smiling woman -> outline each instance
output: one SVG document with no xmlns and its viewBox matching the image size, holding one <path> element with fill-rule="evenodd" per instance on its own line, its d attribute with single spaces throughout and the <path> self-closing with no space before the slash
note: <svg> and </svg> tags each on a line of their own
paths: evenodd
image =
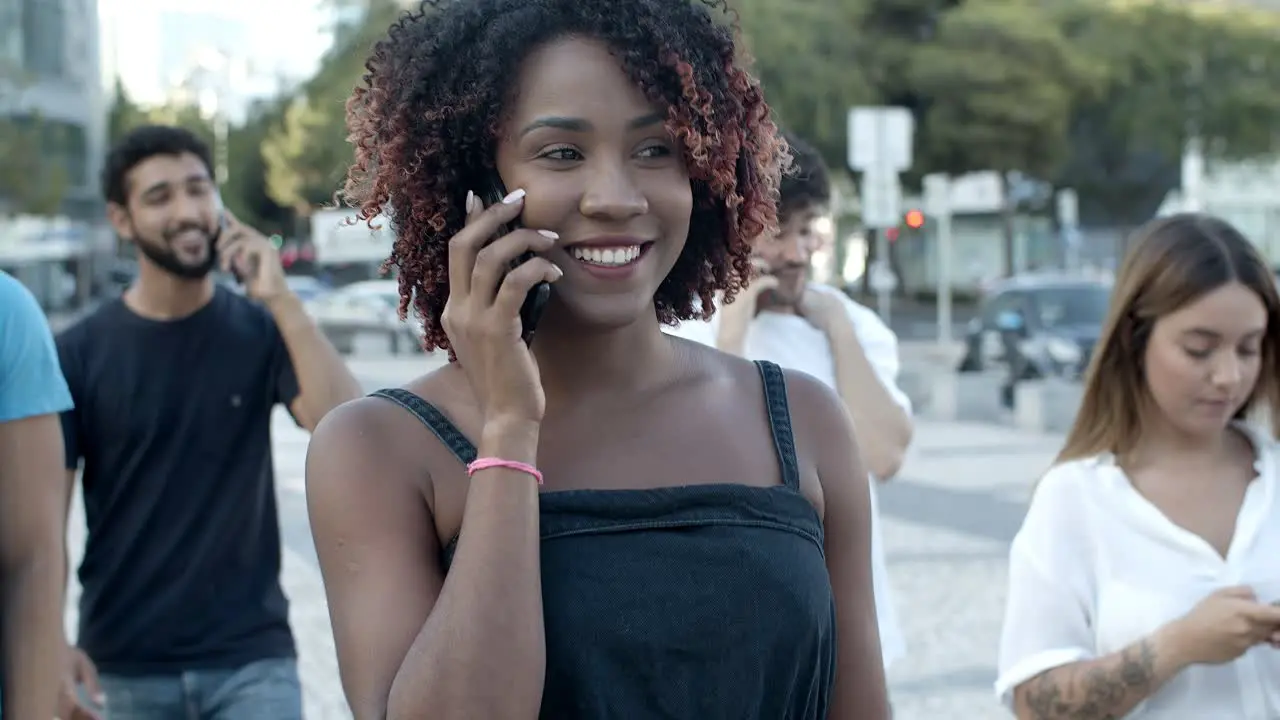
<svg viewBox="0 0 1280 720">
<path fill-rule="evenodd" d="M 346 193 L 367 219 L 392 209 L 397 236 L 390 262 L 398 270 L 402 305 L 420 311 L 429 345 L 449 349 L 456 361 L 408 384 L 349 404 L 325 420 L 308 452 L 308 502 L 334 625 L 345 691 L 357 718 L 529 718 L 678 717 L 710 720 L 884 718 L 886 701 L 870 577 L 867 478 L 841 401 L 819 381 L 665 336 L 660 324 L 712 313 L 718 292 L 732 296 L 748 278 L 751 240 L 776 230 L 776 191 L 787 154 L 756 82 L 740 65 L 726 7 L 683 0 L 462 0 L 432 3 L 398 21 L 374 51 L 365 82 L 348 105 L 357 158 Z M 542 316 L 527 312 L 530 291 L 552 287 Z"/>
</svg>

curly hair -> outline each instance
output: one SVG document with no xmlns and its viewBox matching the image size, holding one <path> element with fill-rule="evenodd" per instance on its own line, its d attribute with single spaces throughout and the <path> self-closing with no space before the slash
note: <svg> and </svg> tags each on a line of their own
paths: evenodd
<svg viewBox="0 0 1280 720">
<path fill-rule="evenodd" d="M 495 170 L 497 139 L 513 95 L 517 64 L 538 46 L 568 35 L 594 38 L 606 44 L 627 76 L 666 114 L 666 128 L 683 144 L 694 200 L 688 239 L 680 257 L 655 294 L 656 315 L 663 324 L 713 315 L 719 290 L 730 300 L 751 277 L 750 242 L 777 227 L 778 182 L 788 156 L 758 82 L 742 66 L 736 42 L 737 17 L 722 0 L 614 0 L 607 3 L 578 0 L 424 0 L 416 11 L 403 14 L 373 50 L 362 83 L 347 102 L 347 124 L 356 155 L 342 195 L 367 223 L 380 214 L 390 219 L 397 236 L 384 269 L 398 271 L 402 316 L 412 307 L 423 318 L 425 349 L 452 349 L 439 321 L 449 294 L 447 243 L 465 224 L 465 192 Z"/>
<path fill-rule="evenodd" d="M 779 191 L 780 195 L 778 211 L 779 222 L 785 223 L 792 213 L 815 206 L 828 204 L 831 200 L 832 191 L 829 172 L 825 162 L 821 155 L 815 148 L 790 132 L 784 132 L 783 136 L 790 147 L 792 161 L 790 170 L 782 178 Z"/>
</svg>

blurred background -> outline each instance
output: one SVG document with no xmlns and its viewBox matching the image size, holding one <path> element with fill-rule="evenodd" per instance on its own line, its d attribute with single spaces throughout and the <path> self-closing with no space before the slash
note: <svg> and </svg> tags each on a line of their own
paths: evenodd
<svg viewBox="0 0 1280 720">
<path fill-rule="evenodd" d="M 903 387 L 915 404 L 918 423 L 908 464 L 881 495 L 885 545 L 910 653 L 889 675 L 898 717 L 910 720 L 981 720 L 1006 716 L 990 695 L 1009 541 L 1019 525 L 1031 483 L 1051 462 L 1079 403 L 1080 378 L 1100 329 L 1115 263 L 1131 230 L 1154 217 L 1183 210 L 1211 211 L 1237 225 L 1274 264 L 1280 263 L 1280 0 L 732 0 L 778 121 L 819 148 L 836 176 L 837 196 L 815 272 L 879 312 L 899 335 Z M 354 224 L 333 198 L 352 156 L 344 130 L 344 102 L 360 78 L 370 48 L 408 3 L 392 0 L 0 0 L 0 266 L 33 289 L 56 330 L 127 286 L 136 269 L 132 254 L 107 227 L 97 179 L 107 146 L 130 128 L 150 120 L 188 126 L 213 145 L 223 201 L 241 220 L 279 238 L 292 284 L 368 390 L 398 384 L 445 359 L 418 355 L 419 322 L 398 320 L 396 280 L 378 274 L 391 246 L 391 229 Z M 347 720 L 306 512 L 302 470 L 308 438 L 281 411 L 273 431 L 285 548 L 284 569 L 311 719 Z"/>
<path fill-rule="evenodd" d="M 840 198 L 821 272 L 856 295 L 893 295 L 892 325 L 907 339 L 939 333 L 933 304 L 942 285 L 954 296 L 956 336 L 980 313 L 975 303 L 1003 277 L 1050 270 L 1106 278 L 1129 230 L 1153 216 L 1186 208 L 1215 211 L 1238 225 L 1274 259 L 1280 252 L 1280 165 L 1271 158 L 1280 112 L 1280 1 L 1214 0 L 737 0 L 750 50 L 781 123 L 817 143 L 838 174 Z M 117 292 L 131 277 L 131 258 L 106 228 L 97 179 L 104 150 L 122 131 L 152 119 L 190 126 L 214 144 L 225 204 L 242 220 L 283 237 L 282 251 L 303 292 L 315 297 L 354 282 L 375 280 L 391 234 L 341 223 L 348 213 L 329 207 L 352 153 L 344 139 L 343 102 L 358 81 L 368 49 L 407 3 L 383 0 L 0 0 L 0 266 L 30 285 L 56 321 Z M 883 241 L 869 240 L 857 178 L 850 170 L 852 107 L 906 107 L 913 122 L 910 165 L 897 176 L 890 206 L 902 222 L 876 224 Z M 938 221 L 921 196 L 922 179 L 932 173 L 950 177 L 947 263 L 938 259 Z M 366 296 L 387 297 L 366 286 L 357 301 L 330 303 L 316 312 L 374 312 Z"/>
</svg>

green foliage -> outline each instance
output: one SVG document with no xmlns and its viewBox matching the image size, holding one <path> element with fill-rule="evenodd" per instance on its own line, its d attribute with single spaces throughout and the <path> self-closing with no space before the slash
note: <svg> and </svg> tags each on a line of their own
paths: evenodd
<svg viewBox="0 0 1280 720">
<path fill-rule="evenodd" d="M 1106 73 L 1099 93 L 1078 98 L 1072 112 L 1071 156 L 1056 179 L 1060 185 L 1078 188 L 1085 217 L 1127 226 L 1142 222 L 1155 211 L 1165 194 L 1177 184 L 1181 154 L 1193 135 L 1203 138 L 1211 152 L 1220 157 L 1248 157 L 1272 153 L 1274 130 L 1280 117 L 1280 34 L 1275 13 L 1157 3 L 1081 1 L 1067 5 L 1057 19 L 1078 52 L 1097 59 Z"/>
<path fill-rule="evenodd" d="M 274 202 L 304 215 L 319 205 L 331 204 L 339 190 L 353 156 L 347 138 L 344 103 L 365 73 L 364 65 L 374 44 L 384 36 L 388 27 L 402 10 L 401 4 L 389 0 L 334 0 L 360 11 L 361 22 L 345 27 L 337 35 L 337 43 L 322 61 L 319 72 L 291 98 L 279 123 L 271 129 L 263 143 L 268 193 Z"/>
<path fill-rule="evenodd" d="M 0 159 L 0 213 L 50 216 L 58 213 L 70 183 L 66 154 L 68 142 L 60 124 L 45 122 L 39 113 L 30 111 L 25 104 L 26 79 L 20 69 L 0 63 Z"/>
<path fill-rule="evenodd" d="M 107 119 L 107 135 L 109 144 L 113 144 L 120 140 L 128 131 L 148 121 L 147 112 L 135 103 L 129 96 L 121 80 L 117 79 L 114 87 Z"/>
<path fill-rule="evenodd" d="M 845 170 L 845 112 L 859 103 L 910 107 L 917 119 L 916 166 L 904 176 L 909 184 L 928 172 L 1011 170 L 1079 190 L 1083 215 L 1098 222 L 1126 224 L 1146 219 L 1177 180 L 1182 151 L 1192 134 L 1204 138 L 1211 155 L 1236 158 L 1271 153 L 1280 114 L 1280 14 L 1234 4 L 1127 0 L 738 0 L 742 23 L 772 106 L 782 123 L 817 143 L 834 170 Z"/>
<path fill-rule="evenodd" d="M 1102 73 L 1073 48 L 1038 3 L 1015 0 L 972 0 L 941 16 L 934 39 L 914 50 L 908 76 L 915 92 L 929 100 L 928 111 L 920 125 L 922 156 L 929 169 L 957 174 L 978 170 L 1021 171 L 1040 178 L 1051 176 L 1067 152 L 1067 130 L 1075 98 L 1092 89 Z"/>
<path fill-rule="evenodd" d="M 805 138 L 819 150 L 830 165 L 837 168 L 845 166 L 848 111 L 850 107 L 875 101 L 877 93 L 862 70 L 866 53 L 859 42 L 850 37 L 849 29 L 859 25 L 864 12 L 857 3 L 838 0 L 738 0 L 734 6 L 739 10 L 746 47 L 754 60 L 753 70 L 760 79 L 778 122 L 787 129 Z"/>
<path fill-rule="evenodd" d="M 934 171 L 1012 170 L 1079 190 L 1083 215 L 1099 222 L 1124 224 L 1144 220 L 1176 182 L 1181 151 L 1194 132 L 1219 156 L 1242 157 L 1270 152 L 1280 108 L 1280 17 L 1231 5 L 1139 0 L 735 0 L 747 47 L 779 123 L 816 144 L 836 172 L 845 172 L 847 111 L 851 106 L 884 104 L 908 106 L 917 116 L 916 166 L 905 176 L 909 184 Z M 345 100 L 360 81 L 370 49 L 405 6 L 400 0 L 324 0 L 336 14 L 335 42 L 316 75 L 289 94 L 258 109 L 244 126 L 232 128 L 228 136 L 230 175 L 223 198 L 246 221 L 286 231 L 292 216 L 332 202 L 352 157 L 345 130 Z M 146 111 L 118 101 L 111 118 L 111 136 L 144 119 L 168 118 L 212 138 L 212 131 L 191 107 Z M 1 170 L 11 187 L 30 176 L 11 163 Z M 33 146 L 4 129 L 0 142 L 28 152 Z"/>
</svg>

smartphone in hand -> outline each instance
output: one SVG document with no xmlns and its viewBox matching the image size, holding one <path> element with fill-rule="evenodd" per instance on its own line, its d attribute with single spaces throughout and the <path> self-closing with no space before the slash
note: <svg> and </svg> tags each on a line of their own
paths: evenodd
<svg viewBox="0 0 1280 720">
<path fill-rule="evenodd" d="M 224 234 L 227 230 L 229 223 L 225 210 L 219 209 L 217 225 L 211 240 L 211 252 L 216 259 L 218 252 L 218 244 Z M 246 280 L 234 262 L 229 265 L 229 269 L 237 284 L 243 285 Z"/>
<path fill-rule="evenodd" d="M 550 283 L 543 281 L 538 283 L 530 290 L 521 306 L 520 313 L 522 332 L 521 336 L 527 347 L 531 345 L 538 323 L 551 294 Z M 500 179 L 495 172 L 491 176 L 480 195 L 486 207 L 502 202 L 507 193 Z M 504 236 L 519 227 L 517 221 L 501 226 L 496 237 Z M 534 253 L 528 252 L 521 255 L 513 265 L 513 268 L 535 257 Z"/>
</svg>

